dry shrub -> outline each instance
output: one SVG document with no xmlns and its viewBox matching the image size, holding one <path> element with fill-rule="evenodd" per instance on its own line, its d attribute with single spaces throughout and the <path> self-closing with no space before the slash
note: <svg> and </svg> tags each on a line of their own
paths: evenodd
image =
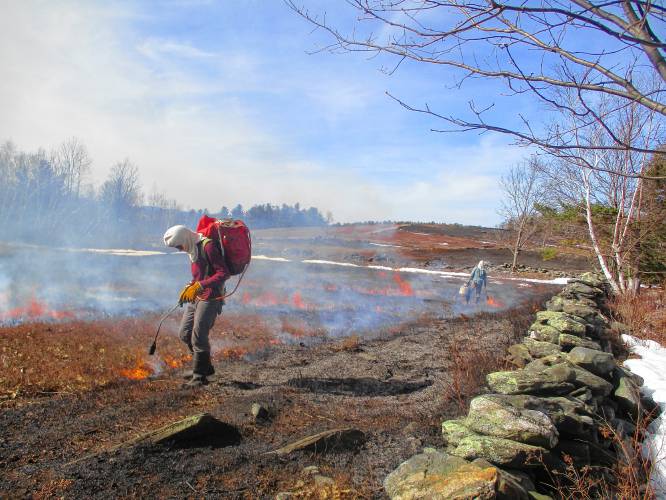
<svg viewBox="0 0 666 500">
<path fill-rule="evenodd" d="M 360 344 L 361 343 L 358 335 L 352 335 L 347 337 L 341 341 L 336 343 L 331 346 L 331 349 L 336 352 L 346 351 L 349 352 L 353 352 L 359 350 Z"/>
<path fill-rule="evenodd" d="M 650 484 L 650 480 L 653 470 L 653 463 L 644 457 L 642 451 L 643 441 L 648 424 L 652 421 L 652 416 L 643 414 L 635 423 L 636 431 L 630 436 L 622 436 L 607 422 L 603 423 L 600 429 L 600 433 L 603 438 L 610 441 L 617 454 L 617 462 L 610 468 L 593 468 L 589 466 L 577 467 L 569 455 L 562 456 L 567 468 L 562 472 L 554 472 L 550 473 L 552 485 L 557 498 L 568 499 L 583 499 L 614 498 L 644 500 L 650 500 L 655 498 L 655 492 Z"/>
<path fill-rule="evenodd" d="M 637 296 L 619 295 L 612 298 L 609 302 L 610 309 L 615 318 L 628 326 L 634 336 L 646 340 L 654 340 L 666 346 L 666 291 L 662 289 L 645 289 Z"/>
</svg>

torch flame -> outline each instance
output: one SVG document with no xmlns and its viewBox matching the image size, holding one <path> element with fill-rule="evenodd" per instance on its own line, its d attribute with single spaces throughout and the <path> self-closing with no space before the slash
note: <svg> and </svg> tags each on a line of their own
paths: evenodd
<svg viewBox="0 0 666 500">
<path fill-rule="evenodd" d="M 498 307 L 503 307 L 503 303 L 494 299 L 493 297 L 489 296 L 487 296 L 486 301 L 487 305 L 492 306 L 490 307 L 495 307 L 500 308 Z"/>
<path fill-rule="evenodd" d="M 124 377 L 131 380 L 141 380 L 145 379 L 151 375 L 153 371 L 151 367 L 146 364 L 144 360 L 138 359 L 135 367 L 131 369 L 121 370 L 120 374 Z"/>
</svg>

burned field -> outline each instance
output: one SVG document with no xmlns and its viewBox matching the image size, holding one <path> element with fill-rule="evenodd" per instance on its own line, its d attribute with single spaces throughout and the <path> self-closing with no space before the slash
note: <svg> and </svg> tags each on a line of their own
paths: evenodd
<svg viewBox="0 0 666 500">
<path fill-rule="evenodd" d="M 381 481 L 395 466 L 425 446 L 440 445 L 440 421 L 463 413 L 468 400 L 479 388 L 485 373 L 501 367 L 504 348 L 520 337 L 531 320 L 533 308 L 553 293 L 554 286 L 496 280 L 490 284 L 491 303 L 460 305 L 455 294 L 463 278 L 378 268 L 297 261 L 273 252 L 283 260 L 256 259 L 238 293 L 230 298 L 211 335 L 216 374 L 210 385 L 196 391 L 181 389 L 181 370 L 190 360 L 177 338 L 177 314 L 165 322 L 156 357 L 147 354 L 161 311 L 168 309 L 188 269 L 181 256 L 161 255 L 141 257 L 101 256 L 113 264 L 112 273 L 105 275 L 97 254 L 97 274 L 106 280 L 96 283 L 84 275 L 68 282 L 65 278 L 69 258 L 40 271 L 59 273 L 60 283 L 14 291 L 0 331 L 2 361 L 0 365 L 1 491 L 12 497 L 182 497 L 269 498 L 284 490 L 303 496 L 382 497 Z M 137 444 L 122 446 L 142 434 L 183 418 L 205 412 L 234 427 L 227 439 L 200 440 L 182 446 Z M 283 454 L 270 453 L 302 438 L 335 429 L 350 429 L 355 438 Z M 258 402 L 268 413 L 262 418 L 254 418 L 251 407 Z M 90 286 L 78 296 L 72 293 L 87 278 Z"/>
</svg>

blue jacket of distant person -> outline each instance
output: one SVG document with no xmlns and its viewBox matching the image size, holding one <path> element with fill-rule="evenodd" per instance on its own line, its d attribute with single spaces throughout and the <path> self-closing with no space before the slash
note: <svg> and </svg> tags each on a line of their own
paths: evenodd
<svg viewBox="0 0 666 500">
<path fill-rule="evenodd" d="M 475 288 L 487 287 L 487 273 L 485 268 L 485 264 L 482 259 L 473 269 L 469 279 L 468 284 L 473 284 Z"/>
</svg>

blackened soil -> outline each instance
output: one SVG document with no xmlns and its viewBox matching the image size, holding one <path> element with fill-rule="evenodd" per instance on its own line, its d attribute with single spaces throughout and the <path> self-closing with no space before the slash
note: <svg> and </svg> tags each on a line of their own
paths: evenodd
<svg viewBox="0 0 666 500">
<path fill-rule="evenodd" d="M 484 371 L 500 368 L 505 347 L 520 337 L 531 319 L 531 308 L 523 303 L 518 310 L 454 319 L 430 318 L 409 325 L 393 337 L 367 341 L 348 339 L 313 347 L 280 346 L 260 360 L 225 360 L 216 364 L 217 374 L 209 386 L 195 390 L 181 388 L 180 372 L 170 372 L 157 379 L 109 384 L 95 391 L 55 395 L 3 405 L 0 414 L 0 497 L 67 498 L 273 498 L 277 492 L 290 491 L 318 498 L 317 487 L 341 498 L 384 498 L 382 483 L 385 476 L 403 461 L 427 446 L 441 446 L 440 421 L 463 413 L 466 401 L 479 390 Z M 191 447 L 157 446 L 130 446 L 112 451 L 117 445 L 178 419 L 205 411 L 240 431 L 240 443 L 228 445 L 200 440 Z M 353 449 L 295 452 L 285 456 L 266 454 L 293 441 L 326 430 L 351 427 L 364 432 L 365 441 Z M 318 486 L 303 471 L 313 465 L 335 482 Z M 251 417 L 251 405 L 257 401 L 269 408 L 270 418 L 257 422 Z"/>
</svg>

